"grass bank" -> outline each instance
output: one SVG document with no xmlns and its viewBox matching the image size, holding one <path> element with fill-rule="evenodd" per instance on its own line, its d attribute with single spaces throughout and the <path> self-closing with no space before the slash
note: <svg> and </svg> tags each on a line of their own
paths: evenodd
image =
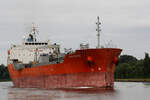
<svg viewBox="0 0 150 100">
<path fill-rule="evenodd" d="M 11 79 L 0 79 L 0 82 L 7 82 L 11 81 Z"/>
<path fill-rule="evenodd" d="M 150 82 L 150 79 L 115 79 L 116 82 Z"/>
</svg>

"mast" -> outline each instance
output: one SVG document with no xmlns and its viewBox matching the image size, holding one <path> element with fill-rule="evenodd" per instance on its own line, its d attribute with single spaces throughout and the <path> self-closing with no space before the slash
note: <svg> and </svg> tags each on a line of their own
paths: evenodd
<svg viewBox="0 0 150 100">
<path fill-rule="evenodd" d="M 100 37 L 101 27 L 100 29 L 101 22 L 99 20 L 99 16 L 97 16 L 97 22 L 96 23 L 97 27 L 96 32 L 97 30 L 97 47 L 95 48 L 100 48 Z"/>
<path fill-rule="evenodd" d="M 33 36 L 33 41 L 36 42 L 36 34 L 38 34 L 38 31 L 36 25 L 35 27 L 35 23 L 32 23 L 32 29 L 31 33 Z"/>
<path fill-rule="evenodd" d="M 36 30 L 35 23 L 32 23 L 32 30 L 33 34 L 36 34 Z"/>
</svg>

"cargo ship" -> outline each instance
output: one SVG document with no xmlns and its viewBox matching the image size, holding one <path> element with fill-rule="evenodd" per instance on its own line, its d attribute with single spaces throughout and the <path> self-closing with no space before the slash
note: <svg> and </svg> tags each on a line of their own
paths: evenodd
<svg viewBox="0 0 150 100">
<path fill-rule="evenodd" d="M 43 41 L 41 42 L 37 41 L 37 33 L 38 31 L 34 24 L 32 27 L 32 31 L 29 32 L 28 36 L 23 39 L 23 43 L 19 45 L 11 45 L 10 49 L 8 51 L 8 67 L 9 73 L 13 83 L 14 87 L 19 88 L 38 88 L 47 89 L 62 88 L 83 87 L 89 87 L 104 88 L 109 87 L 113 88 L 114 84 L 114 73 L 115 65 L 116 65 L 118 61 L 118 57 L 123 49 L 115 48 L 101 48 L 100 45 L 100 30 L 101 32 L 99 18 L 98 16 L 97 27 L 97 47 L 93 48 L 89 48 L 89 44 L 80 44 L 80 49 L 75 50 L 69 49 L 65 49 L 65 53 L 61 53 L 60 49 L 60 45 L 56 44 L 57 43 L 52 43 L 49 41 Z"/>
</svg>

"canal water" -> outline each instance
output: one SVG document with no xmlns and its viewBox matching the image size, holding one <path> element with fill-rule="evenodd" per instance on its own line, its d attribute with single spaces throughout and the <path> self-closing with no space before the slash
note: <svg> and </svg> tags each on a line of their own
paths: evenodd
<svg viewBox="0 0 150 100">
<path fill-rule="evenodd" d="M 138 82 L 140 83 L 132 82 L 115 82 L 115 84 L 114 89 L 99 89 L 85 88 L 79 89 L 81 88 L 75 89 L 57 89 L 49 90 L 29 88 L 24 89 L 20 88 L 15 88 L 11 87 L 13 86 L 11 82 L 0 82 L 0 100 L 150 100 L 150 83 L 146 83 Z"/>
</svg>

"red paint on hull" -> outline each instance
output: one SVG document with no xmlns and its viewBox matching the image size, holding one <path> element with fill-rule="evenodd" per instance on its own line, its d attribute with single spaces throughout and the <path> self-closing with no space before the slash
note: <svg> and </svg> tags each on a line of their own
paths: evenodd
<svg viewBox="0 0 150 100">
<path fill-rule="evenodd" d="M 25 68 L 20 70 L 16 70 L 13 68 L 13 64 L 9 64 L 8 67 L 10 75 L 13 81 L 15 87 L 30 88 L 43 88 L 47 89 L 54 88 L 61 88 L 78 87 L 83 86 L 102 87 L 113 87 L 113 77 L 115 65 L 114 63 L 114 59 L 119 56 L 122 50 L 120 49 L 105 48 L 103 49 L 92 49 L 82 50 L 78 50 L 73 54 L 66 55 L 66 56 L 63 63 L 57 64 L 53 64 L 45 65 L 29 68 Z M 92 59 L 89 66 L 88 60 L 89 56 L 91 60 Z"/>
<path fill-rule="evenodd" d="M 63 88 L 80 87 L 88 86 L 91 87 L 112 87 L 113 85 L 113 80 L 111 80 L 110 81 L 109 83 L 109 77 L 111 76 L 111 79 L 114 77 L 109 74 L 111 74 L 112 73 L 98 72 L 94 72 L 96 73 L 90 72 L 86 73 L 82 73 L 70 74 L 51 75 L 47 76 L 33 77 L 25 77 L 13 79 L 14 85 L 15 87 L 24 88 L 42 88 L 46 89 L 59 88 Z"/>
</svg>

